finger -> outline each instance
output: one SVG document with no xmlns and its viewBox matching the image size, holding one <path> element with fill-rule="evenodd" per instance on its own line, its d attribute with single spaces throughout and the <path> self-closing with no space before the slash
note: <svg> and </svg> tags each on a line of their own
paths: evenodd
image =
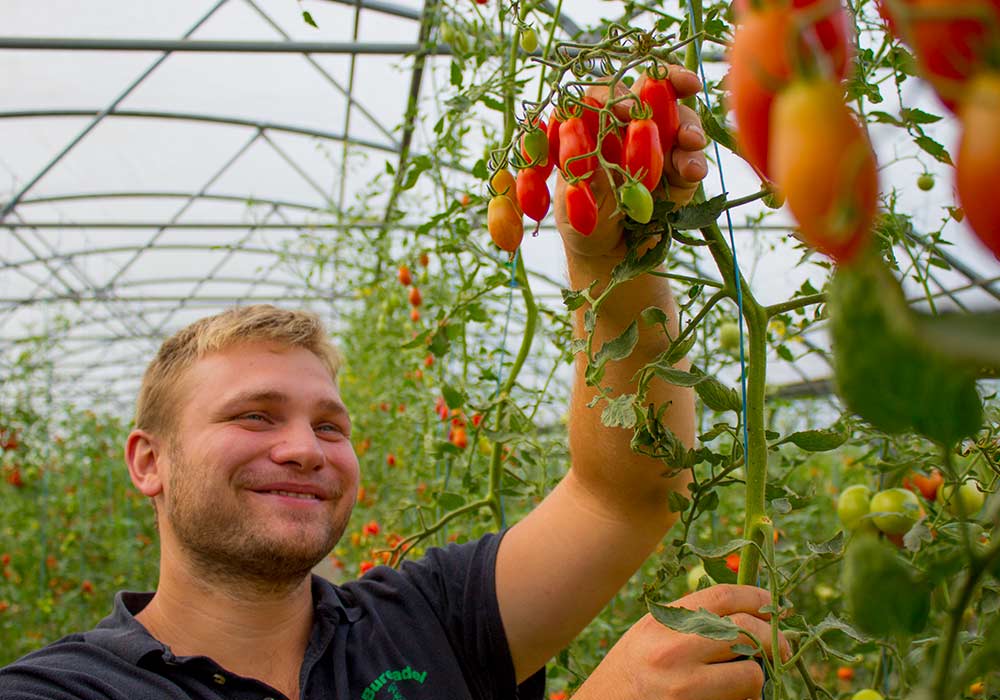
<svg viewBox="0 0 1000 700">
<path fill-rule="evenodd" d="M 678 109 L 679 123 L 676 147 L 686 151 L 700 151 L 707 146 L 707 139 L 704 132 L 699 115 L 693 110 L 684 105 L 680 105 Z"/>
<path fill-rule="evenodd" d="M 750 635 L 742 634 L 734 641 L 721 641 L 710 650 L 704 660 L 710 663 L 723 662 L 738 658 L 743 655 L 732 651 L 732 647 L 738 644 L 756 648 L 757 644 L 753 639 L 760 643 L 764 654 L 773 658 L 772 630 L 769 623 L 747 613 L 736 613 L 728 616 L 736 625 L 747 631 Z M 784 636 L 779 633 L 779 649 L 783 661 L 791 657 L 791 648 Z"/>
<path fill-rule="evenodd" d="M 588 87 L 586 95 L 591 96 L 603 105 L 607 102 L 610 94 L 608 85 L 604 84 L 599 84 Z M 630 111 L 633 104 L 633 100 L 624 100 L 613 105 L 612 110 L 616 118 L 627 123 L 630 119 Z M 623 82 L 618 82 L 615 86 L 615 97 L 621 97 L 630 94 L 628 87 Z"/>
<path fill-rule="evenodd" d="M 669 78 L 679 99 L 683 99 L 699 93 L 702 89 L 702 83 L 695 73 L 682 66 L 671 64 L 669 67 Z"/>
<path fill-rule="evenodd" d="M 744 700 L 761 696 L 765 679 L 764 671 L 755 660 L 742 660 L 701 666 L 697 672 L 698 680 L 699 697 L 710 698 L 714 700 Z"/>
<path fill-rule="evenodd" d="M 677 187 L 688 188 L 697 187 L 698 183 L 705 178 L 708 172 L 707 160 L 705 154 L 700 151 L 694 152 L 675 148 L 671 153 L 671 167 L 665 170 L 669 184 Z"/>
<path fill-rule="evenodd" d="M 755 586 L 731 584 L 718 584 L 690 594 L 676 601 L 672 605 L 693 610 L 703 608 L 720 616 L 726 616 L 738 613 L 747 613 L 763 620 L 770 620 L 770 614 L 760 612 L 761 608 L 771 604 L 771 595 L 769 591 Z"/>
</svg>

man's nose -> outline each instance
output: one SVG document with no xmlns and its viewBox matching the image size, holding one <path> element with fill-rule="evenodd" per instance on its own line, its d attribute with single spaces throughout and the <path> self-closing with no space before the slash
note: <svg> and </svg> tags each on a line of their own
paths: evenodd
<svg viewBox="0 0 1000 700">
<path fill-rule="evenodd" d="M 317 470 L 324 464 L 325 455 L 318 437 L 309 421 L 300 420 L 298 421 L 289 421 L 280 432 L 278 441 L 271 450 L 271 459 L 277 463 L 293 465 L 302 470 Z"/>
</svg>

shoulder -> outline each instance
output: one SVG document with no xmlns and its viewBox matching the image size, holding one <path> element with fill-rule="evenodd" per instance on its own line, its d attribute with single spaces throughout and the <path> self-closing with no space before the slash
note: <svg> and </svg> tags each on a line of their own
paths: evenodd
<svg viewBox="0 0 1000 700">
<path fill-rule="evenodd" d="M 102 648 L 86 642 L 84 634 L 76 633 L 65 637 L 43 648 L 30 653 L 7 666 L 0 668 L 0 696 L 6 700 L 66 700 L 70 698 L 84 700 L 111 698 L 100 690 L 94 680 L 102 668 L 113 662 Z"/>
<path fill-rule="evenodd" d="M 344 583 L 340 587 L 348 599 L 354 601 L 373 598 L 419 595 L 434 601 L 470 593 L 469 584 L 475 581 L 477 591 L 481 594 L 495 594 L 494 577 L 497 552 L 504 533 L 488 533 L 475 540 L 459 544 L 450 544 L 445 547 L 430 547 L 421 558 L 404 561 L 397 570 L 388 566 L 376 566 L 359 579 Z"/>
</svg>

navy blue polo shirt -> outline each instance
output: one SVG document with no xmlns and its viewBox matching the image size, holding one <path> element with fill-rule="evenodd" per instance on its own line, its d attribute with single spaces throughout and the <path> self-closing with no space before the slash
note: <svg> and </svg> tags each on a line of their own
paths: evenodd
<svg viewBox="0 0 1000 700">
<path fill-rule="evenodd" d="M 315 619 L 299 678 L 302 700 L 423 700 L 536 699 L 544 694 L 544 669 L 517 687 L 511 656 L 501 622 L 495 587 L 495 557 L 502 535 L 488 535 L 474 542 L 429 550 L 421 560 L 404 563 L 400 570 L 377 566 L 361 579 L 337 586 L 315 575 L 312 579 Z M 151 600 L 153 593 L 119 592 L 112 613 L 89 632 L 70 635 L 0 670 L 0 699 L 9 700 L 279 700 L 286 696 L 267 684 L 231 673 L 205 656 L 176 657 L 133 617 Z"/>
</svg>

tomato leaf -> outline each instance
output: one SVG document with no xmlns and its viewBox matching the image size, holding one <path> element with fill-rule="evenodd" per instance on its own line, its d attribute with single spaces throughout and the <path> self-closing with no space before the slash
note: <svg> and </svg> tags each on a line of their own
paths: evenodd
<svg viewBox="0 0 1000 700">
<path fill-rule="evenodd" d="M 637 418 L 633 402 L 635 398 L 635 394 L 624 394 L 611 400 L 602 412 L 601 417 L 602 424 L 609 427 L 631 428 L 635 426 Z"/>
<path fill-rule="evenodd" d="M 782 444 L 791 443 L 803 450 L 810 452 L 824 452 L 838 448 L 846 442 L 849 436 L 848 432 L 841 426 L 836 426 L 823 430 L 808 430 L 791 433 L 779 441 L 771 445 L 772 448 Z"/>
<path fill-rule="evenodd" d="M 594 355 L 594 362 L 598 367 L 602 367 L 609 361 L 618 361 L 627 358 L 633 352 L 638 340 L 638 328 L 637 323 L 634 319 L 629 326 L 622 334 L 615 338 L 604 343 L 598 352 Z"/>
<path fill-rule="evenodd" d="M 706 135 L 713 141 L 723 146 L 727 149 L 735 153 L 737 149 L 733 135 L 726 127 L 721 124 L 713 113 L 703 103 L 699 102 L 699 114 L 701 123 Z"/>
<path fill-rule="evenodd" d="M 647 251 L 641 257 L 637 257 L 636 249 L 630 246 L 625 258 L 611 271 L 611 283 L 616 284 L 630 280 L 654 269 L 660 265 L 666 258 L 670 240 L 669 236 L 662 236 L 655 246 Z"/>
<path fill-rule="evenodd" d="M 649 610 L 653 617 L 664 626 L 681 633 L 696 634 L 700 636 L 719 641 L 733 641 L 739 637 L 741 628 L 728 618 L 721 617 L 702 608 L 696 611 L 689 610 L 685 608 L 673 607 L 658 603 L 650 603 Z"/>
<path fill-rule="evenodd" d="M 681 230 L 699 229 L 713 224 L 725 209 L 728 201 L 727 195 L 723 193 L 704 202 L 688 205 L 670 214 L 669 219 L 673 228 Z"/>
<path fill-rule="evenodd" d="M 303 11 L 302 16 L 305 23 L 315 28 L 319 28 L 317 24 L 309 11 Z"/>
<path fill-rule="evenodd" d="M 854 539 L 848 548 L 845 560 L 843 579 L 847 605 L 855 625 L 865 633 L 883 637 L 895 634 L 913 635 L 923 630 L 928 620 L 930 609 L 930 589 L 925 581 L 920 579 L 911 565 L 892 548 L 871 536 L 861 536 Z"/>
<path fill-rule="evenodd" d="M 805 546 L 813 553 L 822 556 L 838 556 L 842 554 L 844 548 L 845 540 L 843 531 L 839 531 L 836 535 L 824 542 L 816 544 L 807 541 Z"/>
<path fill-rule="evenodd" d="M 459 408 L 464 405 L 467 399 L 466 393 L 460 389 L 454 387 L 446 383 L 442 387 L 442 394 L 449 409 Z"/>
<path fill-rule="evenodd" d="M 950 166 L 954 164 L 946 148 L 941 144 L 925 135 L 921 135 L 913 139 L 920 148 L 940 162 Z"/>
</svg>

